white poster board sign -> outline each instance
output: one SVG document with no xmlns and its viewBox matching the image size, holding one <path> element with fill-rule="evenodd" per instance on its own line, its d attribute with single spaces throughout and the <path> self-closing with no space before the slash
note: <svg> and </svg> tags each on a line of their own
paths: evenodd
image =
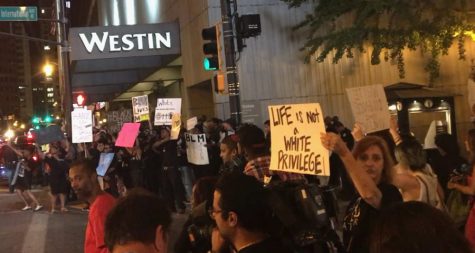
<svg viewBox="0 0 475 253">
<path fill-rule="evenodd" d="M 132 102 L 133 112 L 134 122 L 138 122 L 145 121 L 149 120 L 149 109 L 148 98 L 147 94 L 142 96 L 132 97 Z"/>
<path fill-rule="evenodd" d="M 93 142 L 92 116 L 92 111 L 84 109 L 77 109 L 71 112 L 72 130 L 72 143 L 82 143 Z"/>
<path fill-rule="evenodd" d="M 329 163 L 329 151 L 321 144 L 320 133 L 325 133 L 325 126 L 321 109 L 319 103 L 305 104 L 275 105 L 268 107 L 271 131 L 271 163 L 269 168 L 272 170 L 294 173 L 324 176 L 330 176 Z"/>
<path fill-rule="evenodd" d="M 390 117 L 386 96 L 382 85 L 372 85 L 346 89 L 347 94 L 355 121 L 362 126 L 364 132 L 369 133 L 387 129 L 389 129 Z"/>
<path fill-rule="evenodd" d="M 155 110 L 155 116 L 154 125 L 172 125 L 172 117 L 174 113 L 179 114 L 181 114 L 181 102 L 182 102 L 181 98 L 161 98 L 157 99 L 157 106 Z"/>
<path fill-rule="evenodd" d="M 198 121 L 197 117 L 193 117 L 187 120 L 187 124 L 186 128 L 188 132 L 189 131 L 193 129 L 198 123 Z"/>
<path fill-rule="evenodd" d="M 209 164 L 208 151 L 207 153 L 206 142 L 206 135 L 204 134 L 191 134 L 185 133 L 185 138 L 187 146 L 187 156 L 188 162 L 189 162 L 196 165 L 205 165 Z"/>
</svg>

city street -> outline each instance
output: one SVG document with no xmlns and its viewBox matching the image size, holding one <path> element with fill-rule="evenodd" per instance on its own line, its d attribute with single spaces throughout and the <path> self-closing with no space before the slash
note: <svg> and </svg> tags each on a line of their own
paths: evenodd
<svg viewBox="0 0 475 253">
<path fill-rule="evenodd" d="M 79 204 L 68 206 L 69 212 L 63 213 L 57 212 L 51 215 L 49 211 L 48 187 L 34 188 L 33 193 L 45 207 L 39 212 L 27 211 L 21 211 L 23 204 L 16 194 L 9 194 L 5 182 L 0 182 L 0 238 L 2 238 L 0 245 L 0 252 L 19 253 L 79 253 L 83 252 L 84 234 L 87 221 L 87 212 L 81 210 L 81 205 Z M 171 248 L 178 232 L 186 218 L 186 215 L 173 214 L 174 221 L 172 226 L 169 246 Z"/>
</svg>

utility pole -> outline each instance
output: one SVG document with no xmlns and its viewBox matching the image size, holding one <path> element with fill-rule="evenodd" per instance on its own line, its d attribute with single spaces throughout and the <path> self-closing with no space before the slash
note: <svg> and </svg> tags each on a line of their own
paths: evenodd
<svg viewBox="0 0 475 253">
<path fill-rule="evenodd" d="M 71 122 L 72 100 L 72 95 L 70 78 L 69 67 L 69 44 L 67 40 L 66 25 L 67 21 L 65 15 L 65 9 L 64 0 L 56 0 L 56 19 L 60 22 L 57 22 L 56 33 L 57 44 L 58 66 L 58 72 L 61 100 L 64 116 L 66 126 L 65 129 L 69 137 L 71 137 Z"/>
<path fill-rule="evenodd" d="M 224 48 L 225 52 L 226 66 L 226 74 L 228 87 L 230 108 L 231 117 L 233 118 L 238 125 L 241 124 L 241 116 L 240 93 L 240 86 L 238 78 L 236 62 L 234 40 L 233 18 L 233 14 L 231 11 L 231 5 L 236 6 L 236 0 L 221 0 L 221 11 L 223 30 Z"/>
</svg>

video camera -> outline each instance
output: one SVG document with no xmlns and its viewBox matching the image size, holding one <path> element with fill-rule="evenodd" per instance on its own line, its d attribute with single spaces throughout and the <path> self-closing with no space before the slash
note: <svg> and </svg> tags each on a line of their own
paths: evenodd
<svg viewBox="0 0 475 253">
<path fill-rule="evenodd" d="M 285 243 L 293 249 L 299 252 L 310 252 L 314 253 L 327 252 L 344 252 L 344 249 L 339 238 L 334 229 L 331 221 L 331 217 L 336 217 L 336 201 L 331 189 L 326 189 L 313 184 L 309 184 L 304 181 L 286 181 L 271 184 L 267 186 L 269 193 L 269 204 L 273 212 L 276 219 L 274 223 L 280 225 L 282 228 L 274 228 L 273 231 L 282 231 L 281 235 L 274 235 L 284 239 Z"/>
</svg>

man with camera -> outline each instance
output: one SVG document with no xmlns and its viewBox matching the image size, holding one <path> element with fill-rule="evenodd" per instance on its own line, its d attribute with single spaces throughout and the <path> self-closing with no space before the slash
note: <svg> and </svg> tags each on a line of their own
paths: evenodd
<svg viewBox="0 0 475 253">
<path fill-rule="evenodd" d="M 209 210 L 211 216 L 216 222 L 219 233 L 213 233 L 212 244 L 213 253 L 221 251 L 225 241 L 229 242 L 237 253 L 261 253 L 265 252 L 282 253 L 291 253 L 279 240 L 270 236 L 268 228 L 269 224 L 270 210 L 267 204 L 267 195 L 265 190 L 261 183 L 253 177 L 244 175 L 238 173 L 224 174 L 217 183 L 214 193 L 213 205 L 211 210 Z"/>
</svg>

